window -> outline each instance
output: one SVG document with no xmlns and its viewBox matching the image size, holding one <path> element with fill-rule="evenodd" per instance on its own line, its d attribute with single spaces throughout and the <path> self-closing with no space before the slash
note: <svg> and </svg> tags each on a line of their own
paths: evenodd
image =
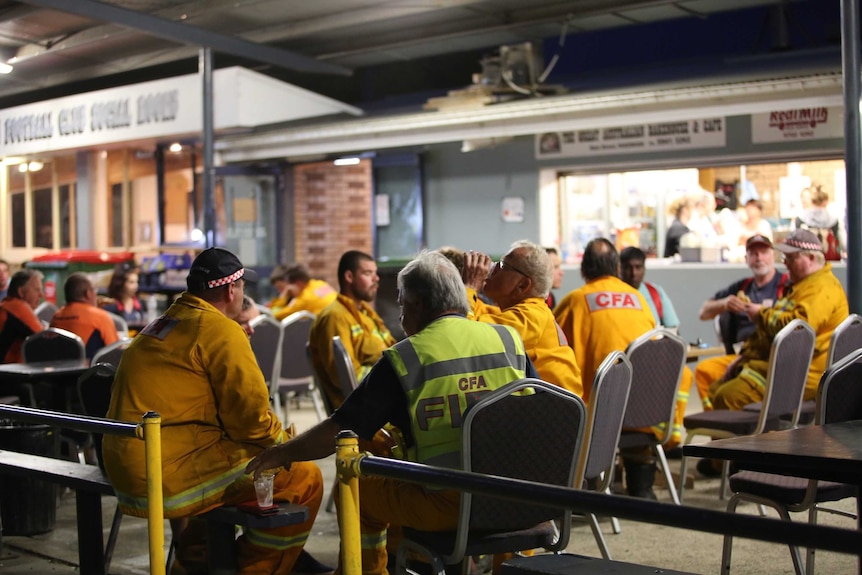
<svg viewBox="0 0 862 575">
<path fill-rule="evenodd" d="M 11 194 L 12 242 L 12 247 L 26 247 L 26 225 L 25 202 L 25 193 L 21 191 Z"/>
</svg>

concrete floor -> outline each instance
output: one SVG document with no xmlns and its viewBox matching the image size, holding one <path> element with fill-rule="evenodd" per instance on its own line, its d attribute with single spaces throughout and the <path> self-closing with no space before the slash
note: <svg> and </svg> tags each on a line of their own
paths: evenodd
<svg viewBox="0 0 862 575">
<path fill-rule="evenodd" d="M 614 535 L 609 521 L 602 521 L 602 529 L 614 559 L 707 575 L 718 575 L 722 543 L 721 536 L 663 526 L 622 520 L 622 533 Z M 80 574 L 78 567 L 74 493 L 68 491 L 61 496 L 55 529 L 47 534 L 29 537 L 3 536 L 0 571 L 3 575 L 19 575 L 39 573 Z M 787 546 L 737 538 L 734 543 L 733 570 L 734 575 L 773 575 L 794 573 Z M 143 575 L 148 573 L 147 533 L 145 520 L 125 516 L 109 573 L 119 575 Z M 306 547 L 318 560 L 330 565 L 336 565 L 339 539 L 335 514 L 320 511 Z M 686 491 L 686 505 L 723 511 L 727 503 L 718 499 L 718 480 L 697 477 L 691 490 Z M 856 557 L 821 551 L 817 557 L 817 571 L 823 574 L 838 575 L 856 573 Z M 575 521 L 567 551 L 599 558 L 598 550 L 587 524 Z M 309 402 L 304 402 L 299 409 L 292 407 L 290 415 L 300 431 L 315 423 L 316 418 Z M 115 498 L 106 496 L 103 500 L 105 534 L 107 538 L 115 506 Z M 820 523 L 849 528 L 855 526 L 851 519 L 821 513 Z M 331 486 L 335 471 L 333 457 L 319 462 L 327 485 Z M 845 511 L 855 512 L 855 500 L 845 500 L 834 506 Z M 668 491 L 656 489 L 660 501 L 669 501 Z M 753 505 L 743 505 L 740 509 L 747 513 L 754 513 Z M 806 515 L 799 514 L 793 519 L 805 521 Z M 166 522 L 166 537 L 171 532 Z M 671 465 L 678 468 L 678 462 L 672 461 Z"/>
</svg>

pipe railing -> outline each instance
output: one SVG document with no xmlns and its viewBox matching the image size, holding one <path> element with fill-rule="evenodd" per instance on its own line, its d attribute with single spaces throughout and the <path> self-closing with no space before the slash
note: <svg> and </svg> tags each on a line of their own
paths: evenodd
<svg viewBox="0 0 862 575">
<path fill-rule="evenodd" d="M 673 527 L 779 543 L 809 547 L 862 556 L 862 531 L 778 520 L 755 516 L 743 515 L 607 494 L 516 479 L 485 475 L 358 453 L 357 438 L 352 432 L 346 431 L 338 434 L 337 469 L 341 500 L 338 510 L 342 536 L 342 562 L 344 575 L 361 575 L 361 553 L 359 537 L 358 477 L 372 475 L 496 497 L 507 500 L 523 501 L 559 508 L 567 508 L 578 513 L 592 513 Z"/>
<path fill-rule="evenodd" d="M 148 524 L 150 571 L 151 575 L 165 575 L 164 538 L 164 527 L 161 452 L 161 418 L 157 412 L 147 412 L 138 424 L 114 420 L 18 406 L 0 405 L 0 419 L 46 424 L 62 428 L 94 433 L 109 434 L 138 438 L 145 442 L 145 449 L 148 503 Z"/>
</svg>

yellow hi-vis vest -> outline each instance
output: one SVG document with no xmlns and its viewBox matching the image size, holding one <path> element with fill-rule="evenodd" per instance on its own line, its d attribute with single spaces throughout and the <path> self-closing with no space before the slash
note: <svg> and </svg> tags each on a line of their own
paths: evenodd
<svg viewBox="0 0 862 575">
<path fill-rule="evenodd" d="M 461 428 L 464 412 L 469 405 L 478 401 L 482 394 L 495 390 L 510 382 L 525 377 L 526 355 L 522 341 L 515 330 L 507 326 L 479 323 L 457 316 L 446 316 L 434 321 L 418 333 L 396 344 L 384 352 L 392 365 L 407 396 L 414 445 L 405 456 L 410 460 L 451 468 L 461 468 Z"/>
</svg>

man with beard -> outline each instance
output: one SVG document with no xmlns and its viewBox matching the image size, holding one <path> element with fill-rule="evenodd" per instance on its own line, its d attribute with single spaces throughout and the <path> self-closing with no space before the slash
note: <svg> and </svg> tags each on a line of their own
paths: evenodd
<svg viewBox="0 0 862 575">
<path fill-rule="evenodd" d="M 746 263 L 754 276 L 736 281 L 718 292 L 703 304 L 699 316 L 702 321 L 711 320 L 719 315 L 726 347 L 743 341 L 755 331 L 755 325 L 749 316 L 755 314 L 762 307 L 770 307 L 783 296 L 788 286 L 789 277 L 787 273 L 778 273 L 775 268 L 775 261 L 772 241 L 765 236 L 758 234 L 749 238 L 746 243 Z M 695 382 L 705 410 L 711 410 L 712 406 L 708 392 L 710 385 L 723 376 L 729 365 L 737 358 L 736 353 L 702 360 L 697 365 L 695 371 Z"/>
<path fill-rule="evenodd" d="M 371 255 L 352 249 L 341 256 L 338 267 L 339 296 L 319 314 L 312 325 L 309 338 L 309 350 L 312 362 L 322 390 L 326 393 L 332 406 L 337 409 L 343 402 L 344 397 L 338 382 L 332 348 L 332 338 L 339 335 L 352 361 L 357 377 L 360 381 L 380 358 L 384 350 L 396 343 L 382 319 L 369 304 L 375 298 L 379 285 L 376 263 Z"/>
</svg>

